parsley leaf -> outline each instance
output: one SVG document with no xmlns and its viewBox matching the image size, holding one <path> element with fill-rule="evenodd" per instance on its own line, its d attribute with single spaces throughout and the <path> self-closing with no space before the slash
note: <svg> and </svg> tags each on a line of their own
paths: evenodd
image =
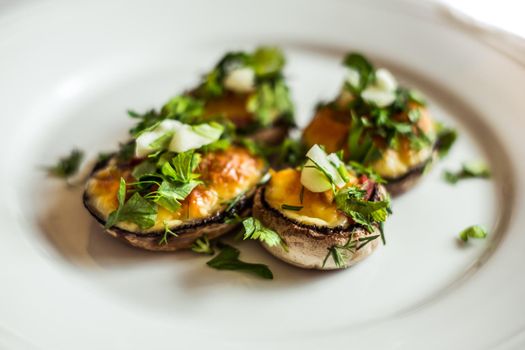
<svg viewBox="0 0 525 350">
<path fill-rule="evenodd" d="M 470 238 L 481 239 L 486 238 L 487 234 L 488 236 L 487 230 L 483 227 L 479 225 L 474 225 L 465 229 L 459 233 L 459 237 L 462 241 L 467 242 Z"/>
<path fill-rule="evenodd" d="M 445 180 L 450 184 L 454 184 L 463 179 L 476 178 L 490 178 L 491 173 L 488 167 L 484 162 L 480 161 L 470 161 L 462 164 L 461 170 L 457 172 L 445 171 L 443 175 Z"/>
<path fill-rule="evenodd" d="M 390 208 L 390 200 L 376 201 L 366 201 L 364 198 L 365 191 L 355 187 L 349 187 L 339 190 L 335 197 L 335 199 L 337 208 L 349 216 L 356 222 L 364 226 L 369 232 L 373 231 L 372 223 L 377 223 L 384 222 L 388 215 Z"/>
<path fill-rule="evenodd" d="M 200 155 L 192 150 L 178 154 L 172 159 L 171 163 L 168 162 L 164 163 L 161 170 L 163 175 L 169 178 L 174 181 L 182 182 L 183 183 L 187 183 L 198 178 L 200 175 L 192 173 L 197 167 L 200 162 Z"/>
<path fill-rule="evenodd" d="M 370 167 L 366 167 L 360 163 L 352 161 L 351 161 L 347 164 L 359 175 L 364 175 L 376 183 L 383 184 L 387 182 Z"/>
<path fill-rule="evenodd" d="M 242 223 L 245 229 L 243 240 L 249 239 L 258 240 L 262 242 L 271 247 L 279 245 L 286 251 L 288 251 L 288 248 L 286 244 L 282 239 L 277 232 L 265 227 L 258 219 L 251 217 L 245 219 Z"/>
<path fill-rule="evenodd" d="M 362 55 L 358 53 L 348 53 L 343 60 L 343 64 L 347 67 L 356 71 L 359 73 L 359 83 L 357 87 L 357 92 L 362 90 L 371 83 L 375 80 L 375 71 L 373 65 Z"/>
<path fill-rule="evenodd" d="M 290 122 L 290 124 L 293 124 L 293 114 L 294 108 L 290 96 L 289 90 L 283 79 L 279 79 L 271 82 L 262 82 L 258 84 L 256 92 L 250 96 L 247 102 L 247 108 L 249 112 L 254 113 L 256 119 L 261 126 L 267 126 L 274 122 L 277 117 L 282 117 Z"/>
<path fill-rule="evenodd" d="M 177 237 L 178 237 L 178 234 L 173 231 L 169 228 L 168 224 L 165 220 L 164 223 L 164 232 L 163 236 L 159 242 L 159 245 L 164 245 L 168 243 L 168 236 Z"/>
<path fill-rule="evenodd" d="M 273 76 L 279 74 L 283 67 L 284 67 L 285 61 L 284 55 L 280 49 L 275 47 L 260 47 L 255 50 L 249 61 L 257 76 L 266 76 L 264 77 Z"/>
<path fill-rule="evenodd" d="M 440 158 L 442 158 L 446 156 L 453 145 L 457 139 L 458 135 L 456 130 L 449 128 L 444 127 L 442 124 L 438 123 L 437 126 L 437 136 L 436 147 L 438 151 Z"/>
<path fill-rule="evenodd" d="M 231 246 L 223 244 L 220 253 L 214 258 L 207 262 L 207 265 L 215 269 L 220 270 L 242 271 L 254 274 L 265 279 L 273 279 L 273 275 L 270 269 L 265 265 L 261 264 L 247 263 L 238 259 L 240 254 L 239 250 Z"/>
<path fill-rule="evenodd" d="M 155 205 L 151 204 L 148 200 L 144 198 L 137 192 L 127 201 L 125 203 L 126 187 L 125 179 L 121 178 L 117 196 L 119 207 L 108 216 L 105 227 L 110 228 L 119 222 L 126 221 L 134 223 L 138 225 L 140 229 L 146 229 L 151 227 L 155 224 L 157 213 L 157 209 Z"/>
<path fill-rule="evenodd" d="M 163 181 L 157 190 L 149 193 L 145 196 L 149 199 L 154 199 L 152 200 L 173 213 L 181 207 L 180 201 L 184 200 L 192 191 L 196 186 L 200 184 L 200 181 L 191 181 L 187 183 L 177 184 L 167 181 Z"/>
<path fill-rule="evenodd" d="M 70 177 L 78 172 L 81 163 L 84 156 L 83 152 L 77 149 L 73 149 L 67 157 L 61 157 L 56 165 L 47 167 L 45 168 L 49 176 L 61 178 L 66 178 Z"/>
<path fill-rule="evenodd" d="M 205 235 L 195 240 L 191 247 L 191 250 L 197 253 L 211 255 L 215 254 L 214 253 L 214 251 L 207 236 L 208 235 Z"/>
</svg>

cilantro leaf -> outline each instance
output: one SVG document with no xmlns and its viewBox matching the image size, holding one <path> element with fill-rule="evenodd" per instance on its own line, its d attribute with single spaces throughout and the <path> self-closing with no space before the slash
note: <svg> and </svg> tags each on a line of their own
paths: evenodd
<svg viewBox="0 0 525 350">
<path fill-rule="evenodd" d="M 484 162 L 480 161 L 470 161 L 462 164 L 461 170 L 457 172 L 445 171 L 443 175 L 445 180 L 449 183 L 454 184 L 463 179 L 476 178 L 490 178 L 491 173 L 488 167 Z"/>
<path fill-rule="evenodd" d="M 254 274 L 265 279 L 273 279 L 273 275 L 270 269 L 265 265 L 261 264 L 247 263 L 238 259 L 240 254 L 239 250 L 231 246 L 223 244 L 220 253 L 214 258 L 207 262 L 207 265 L 215 269 L 220 270 L 242 271 Z"/>
<path fill-rule="evenodd" d="M 265 227 L 258 219 L 251 217 L 245 219 L 242 223 L 244 227 L 245 232 L 244 233 L 243 240 L 249 239 L 258 240 L 262 242 L 271 247 L 279 245 L 286 251 L 288 251 L 288 248 L 286 244 L 282 239 L 277 232 Z"/>
<path fill-rule="evenodd" d="M 483 227 L 479 225 L 474 225 L 465 229 L 459 233 L 459 237 L 462 241 L 466 242 L 470 239 L 468 238 L 482 239 L 486 238 L 488 234 L 487 230 Z"/>
<path fill-rule="evenodd" d="M 49 176 L 61 178 L 66 178 L 70 177 L 78 172 L 81 163 L 84 156 L 83 152 L 77 149 L 73 149 L 68 156 L 62 157 L 59 160 L 56 165 L 47 167 L 45 168 Z"/>
</svg>

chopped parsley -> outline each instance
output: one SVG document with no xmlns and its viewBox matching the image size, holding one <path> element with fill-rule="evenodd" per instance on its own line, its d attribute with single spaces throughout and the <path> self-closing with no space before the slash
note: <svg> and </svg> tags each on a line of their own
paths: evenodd
<svg viewBox="0 0 525 350">
<path fill-rule="evenodd" d="M 459 233 L 459 237 L 462 241 L 467 242 L 470 238 L 479 239 L 485 239 L 488 234 L 487 230 L 483 227 L 479 225 L 474 225 L 465 229 Z"/>
<path fill-rule="evenodd" d="M 249 93 L 245 108 L 255 116 L 255 124 L 250 127 L 267 126 L 273 123 L 278 117 L 288 124 L 294 125 L 293 117 L 294 107 L 290 97 L 290 92 L 282 73 L 285 62 L 284 55 L 280 49 L 273 47 L 260 47 L 252 52 L 230 52 L 224 55 L 212 70 L 204 76 L 202 82 L 192 94 L 203 100 L 207 100 L 222 96 L 227 92 L 224 82 L 230 73 L 237 69 L 248 68 L 252 70 L 255 76 L 255 82 L 254 91 Z"/>
<path fill-rule="evenodd" d="M 141 229 L 146 229 L 154 226 L 156 220 L 157 212 L 156 206 L 136 192 L 127 201 L 125 200 L 126 194 L 126 181 L 121 177 L 117 197 L 119 205 L 117 209 L 110 214 L 106 222 L 105 228 L 111 228 L 117 223 L 123 221 L 134 223 Z"/>
<path fill-rule="evenodd" d="M 295 211 L 299 211 L 304 207 L 302 206 L 297 206 L 286 204 L 282 204 L 281 207 L 281 209 L 286 210 Z"/>
<path fill-rule="evenodd" d="M 244 227 L 244 233 L 243 240 L 249 239 L 258 240 L 271 247 L 279 245 L 286 251 L 288 251 L 288 248 L 286 244 L 279 235 L 278 233 L 264 226 L 260 221 L 252 217 L 244 219 L 242 223 Z"/>
<path fill-rule="evenodd" d="M 462 169 L 456 172 L 445 171 L 443 175 L 444 178 L 448 183 L 453 184 L 457 183 L 459 180 L 473 178 L 490 178 L 491 173 L 486 163 L 479 161 L 470 161 L 462 164 Z"/>
<path fill-rule="evenodd" d="M 380 158 L 384 147 L 399 150 L 401 140 L 409 140 L 411 148 L 417 150 L 427 147 L 432 147 L 437 137 L 432 133 L 426 133 L 418 126 L 422 116 L 422 109 L 426 104 L 424 98 L 416 91 L 397 85 L 391 74 L 384 70 L 375 68 L 371 62 L 360 53 L 348 53 L 344 59 L 342 64 L 348 68 L 349 76 L 343 87 L 342 97 L 348 95 L 352 98 L 343 98 L 328 104 L 330 108 L 349 111 L 351 115 L 349 132 L 347 140 L 345 153 L 348 159 L 366 165 L 371 163 Z M 450 133 L 442 135 L 443 154 L 450 146 L 452 137 Z M 387 95 L 392 97 L 384 101 L 376 101 L 370 100 L 370 93 Z M 377 142 L 378 138 L 386 142 Z"/>
<path fill-rule="evenodd" d="M 165 221 L 164 222 L 164 232 L 162 237 L 160 241 L 159 240 L 159 245 L 164 245 L 168 243 L 168 237 L 170 236 L 174 237 L 178 237 L 178 234 L 171 230 L 169 227 L 168 223 Z"/>
<path fill-rule="evenodd" d="M 253 274 L 265 279 L 273 279 L 273 275 L 270 269 L 266 265 L 260 264 L 249 263 L 239 260 L 240 251 L 233 247 L 222 243 L 220 253 L 208 262 L 207 265 L 214 269 L 221 270 L 239 271 Z"/>
<path fill-rule="evenodd" d="M 362 225 L 370 232 L 374 231 L 373 223 L 381 223 L 385 221 L 390 211 L 390 203 L 389 199 L 378 201 L 368 201 L 364 199 L 365 191 L 360 189 L 357 187 L 349 187 L 342 189 L 336 193 L 335 198 L 337 208 L 351 218 L 357 223 Z"/>
<path fill-rule="evenodd" d="M 56 165 L 47 167 L 45 169 L 50 177 L 51 176 L 61 178 L 68 178 L 74 175 L 78 172 L 79 168 L 84 156 L 84 154 L 81 150 L 73 149 L 68 156 L 62 157 L 59 159 Z"/>
<path fill-rule="evenodd" d="M 202 254 L 213 255 L 214 251 L 206 234 L 205 236 L 199 238 L 192 244 L 191 249 L 194 252 Z"/>
</svg>

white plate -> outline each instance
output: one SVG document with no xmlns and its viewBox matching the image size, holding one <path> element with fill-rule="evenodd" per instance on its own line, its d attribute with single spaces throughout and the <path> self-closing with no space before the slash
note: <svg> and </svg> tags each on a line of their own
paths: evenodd
<svg viewBox="0 0 525 350">
<path fill-rule="evenodd" d="M 525 69 L 477 40 L 475 36 L 448 22 L 438 7 L 406 1 L 298 1 L 153 1 L 132 3 L 116 1 L 66 2 L 29 2 L 5 7 L 0 19 L 1 181 L 0 217 L 2 225 L 0 252 L 0 348 L 84 349 L 103 348 L 146 349 L 183 348 L 303 348 L 438 349 L 523 348 L 525 344 L 525 280 L 521 268 L 525 266 L 524 207 L 525 150 L 523 146 Z M 429 97 L 435 116 L 460 130 L 461 139 L 451 153 L 416 189 L 394 202 L 394 214 L 387 226 L 387 245 L 365 262 L 344 272 L 326 273 L 303 271 L 278 262 L 253 244 L 242 243 L 242 258 L 268 264 L 277 278 L 270 282 L 237 273 L 211 270 L 205 266 L 206 258 L 187 253 L 159 255 L 130 248 L 106 236 L 81 206 L 80 190 L 69 190 L 59 181 L 46 179 L 40 168 L 77 146 L 88 151 L 90 157 L 116 146 L 116 140 L 123 140 L 131 121 L 126 118 L 125 109 L 143 110 L 161 105 L 168 97 L 188 87 L 226 50 L 253 47 L 261 42 L 281 45 L 289 56 L 287 70 L 302 125 L 307 121 L 317 100 L 332 98 L 341 81 L 340 57 L 348 50 L 360 50 L 396 73 L 401 80 L 422 90 Z M 474 158 L 487 159 L 495 175 L 492 181 L 473 180 L 449 186 L 440 179 L 442 171 Z M 490 227 L 490 238 L 463 246 L 457 244 L 457 232 L 474 223 Z"/>
</svg>

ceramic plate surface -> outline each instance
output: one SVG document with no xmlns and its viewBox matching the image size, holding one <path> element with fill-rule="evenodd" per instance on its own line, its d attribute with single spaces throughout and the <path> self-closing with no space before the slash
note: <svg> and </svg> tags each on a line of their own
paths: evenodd
<svg viewBox="0 0 525 350">
<path fill-rule="evenodd" d="M 0 10 L 0 147 L 2 195 L 0 199 L 1 238 L 0 251 L 0 349 L 64 349 L 283 348 L 324 349 L 339 346 L 366 349 L 519 349 L 525 347 L 525 277 L 524 194 L 525 68 L 476 39 L 475 35 L 452 23 L 437 6 L 426 3 L 399 1 L 187 1 L 153 1 L 131 3 L 120 1 L 6 3 Z M 259 44 L 274 44 L 283 47 L 289 60 L 286 70 L 296 104 L 299 124 L 305 126 L 317 101 L 330 99 L 339 88 L 344 71 L 339 63 L 347 50 L 358 50 L 368 55 L 380 66 L 387 67 L 404 83 L 418 88 L 428 97 L 434 117 L 460 130 L 460 139 L 450 154 L 412 191 L 393 201 L 394 214 L 386 226 L 387 244 L 365 262 L 345 271 L 324 273 L 299 270 L 274 259 L 254 243 L 241 243 L 242 259 L 268 264 L 276 277 L 271 282 L 236 273 L 211 270 L 205 264 L 208 258 L 188 253 L 162 254 L 136 250 L 108 237 L 82 207 L 81 190 L 47 178 L 40 168 L 76 147 L 84 149 L 90 159 L 124 141 L 132 121 L 126 117 L 126 109 L 143 110 L 161 106 L 165 100 L 193 84 L 227 50 L 252 48 Z M 485 159 L 493 171 L 493 180 L 470 180 L 451 186 L 441 179 L 444 169 L 457 169 L 463 160 Z M 458 244 L 457 233 L 473 223 L 490 228 L 489 238 L 466 245 Z"/>
</svg>

